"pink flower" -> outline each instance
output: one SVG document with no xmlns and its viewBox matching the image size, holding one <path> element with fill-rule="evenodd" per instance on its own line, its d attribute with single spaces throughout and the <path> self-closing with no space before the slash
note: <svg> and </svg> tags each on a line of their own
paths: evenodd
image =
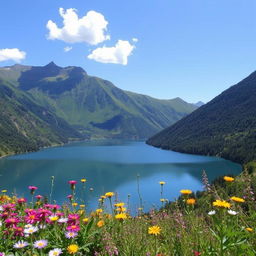
<svg viewBox="0 0 256 256">
<path fill-rule="evenodd" d="M 24 198 L 19 198 L 17 201 L 19 204 L 26 203 L 28 201 Z"/>
<path fill-rule="evenodd" d="M 7 218 L 5 221 L 7 227 L 13 226 L 11 227 L 16 226 L 17 223 L 19 223 L 19 219 L 15 217 L 9 217 L 11 218 Z"/>
<path fill-rule="evenodd" d="M 77 214 L 69 214 L 68 217 L 68 224 L 77 224 L 79 222 L 80 216 Z"/>
<path fill-rule="evenodd" d="M 72 226 L 67 226 L 66 230 L 67 229 L 69 231 L 74 232 L 78 232 L 80 229 L 81 228 L 77 225 L 70 225 Z"/>
<path fill-rule="evenodd" d="M 35 186 L 29 186 L 28 188 L 30 189 L 30 193 L 33 194 L 34 194 L 35 190 L 37 190 L 39 188 Z"/>
<path fill-rule="evenodd" d="M 14 236 L 24 236 L 24 229 L 21 227 L 14 227 Z"/>
<path fill-rule="evenodd" d="M 13 204 L 9 203 L 10 204 L 3 205 L 4 212 L 5 211 L 11 211 L 11 212 L 16 210 L 15 206 L 17 205 Z"/>
<path fill-rule="evenodd" d="M 74 190 L 75 188 L 76 183 L 77 185 L 77 181 L 73 180 L 71 180 L 67 182 L 71 185 L 71 189 Z"/>
<path fill-rule="evenodd" d="M 33 224 L 39 221 L 41 219 L 39 219 L 36 211 L 30 211 L 32 212 L 28 212 L 26 217 L 25 218 L 25 222 L 31 224 Z"/>
<path fill-rule="evenodd" d="M 42 195 L 38 195 L 35 197 L 39 200 L 40 200 L 44 197 Z"/>
</svg>

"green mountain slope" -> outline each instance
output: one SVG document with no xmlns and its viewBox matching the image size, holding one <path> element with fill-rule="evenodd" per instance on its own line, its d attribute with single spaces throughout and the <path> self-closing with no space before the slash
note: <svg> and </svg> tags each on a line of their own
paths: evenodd
<svg viewBox="0 0 256 256">
<path fill-rule="evenodd" d="M 64 143 L 71 139 L 78 139 L 82 136 L 63 120 L 55 115 L 50 111 L 35 103 L 33 99 L 23 92 L 14 87 L 9 83 L 1 79 L 0 80 L 0 156 L 9 154 L 25 152 L 37 150 L 41 147 L 50 146 L 57 144 Z"/>
<path fill-rule="evenodd" d="M 256 71 L 245 79 L 222 93 L 211 101 L 176 123 L 170 127 L 165 129 L 159 133 L 148 139 L 147 143 L 154 146 L 177 151 L 196 154 L 213 155 L 217 155 L 235 161 L 242 163 L 256 159 Z"/>
<path fill-rule="evenodd" d="M 52 62 L 47 65 L 42 67 L 36 67 L 16 65 L 10 67 L 0 68 L 0 77 L 10 80 L 11 83 L 34 98 L 37 103 L 64 120 L 71 125 L 84 136 L 92 138 L 130 138 L 142 139 L 150 136 L 180 119 L 197 108 L 195 105 L 187 103 L 178 98 L 171 100 L 158 100 L 147 96 L 124 91 L 114 86 L 111 82 L 95 77 L 89 76 L 81 67 L 70 67 L 60 68 Z"/>
</svg>

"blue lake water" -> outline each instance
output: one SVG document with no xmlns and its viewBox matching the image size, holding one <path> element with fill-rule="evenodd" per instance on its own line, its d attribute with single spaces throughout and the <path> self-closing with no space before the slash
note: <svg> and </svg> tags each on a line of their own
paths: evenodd
<svg viewBox="0 0 256 256">
<path fill-rule="evenodd" d="M 237 164 L 220 158 L 185 154 L 163 150 L 146 145 L 144 142 L 124 141 L 110 140 L 112 141 L 105 141 L 83 142 L 69 144 L 64 146 L 44 149 L 38 152 L 18 155 L 0 159 L 0 189 L 6 189 L 10 192 L 13 192 L 20 196 L 30 197 L 27 187 L 30 185 L 38 186 L 37 194 L 49 196 L 51 188 L 51 176 L 55 176 L 53 191 L 53 198 L 59 203 L 67 201 L 66 197 L 70 192 L 70 188 L 67 181 L 72 179 L 78 181 L 76 194 L 78 203 L 85 203 L 89 210 L 97 208 L 99 196 L 110 191 L 116 192 L 118 199 L 126 202 L 129 194 L 133 212 L 139 207 L 139 199 L 137 187 L 137 181 L 139 176 L 140 191 L 143 201 L 144 210 L 160 206 L 160 188 L 159 181 L 165 181 L 164 192 L 164 198 L 172 200 L 178 197 L 180 189 L 202 190 L 202 171 L 205 170 L 210 181 L 222 175 L 233 174 L 240 174 L 242 167 Z M 84 195 L 80 178 L 87 178 L 85 195 Z"/>
</svg>

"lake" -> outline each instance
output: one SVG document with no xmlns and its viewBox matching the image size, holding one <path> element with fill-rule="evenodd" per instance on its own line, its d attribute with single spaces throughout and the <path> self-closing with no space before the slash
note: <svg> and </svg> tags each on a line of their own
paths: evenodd
<svg viewBox="0 0 256 256">
<path fill-rule="evenodd" d="M 53 198 L 59 203 L 67 201 L 66 197 L 70 192 L 70 188 L 67 182 L 72 179 L 78 181 L 76 195 L 79 198 L 78 203 L 85 203 L 89 210 L 97 208 L 99 196 L 110 191 L 117 192 L 118 199 L 126 202 L 129 194 L 133 213 L 140 206 L 138 192 L 138 179 L 143 205 L 145 210 L 160 206 L 160 188 L 159 181 L 165 181 L 163 197 L 172 200 L 178 197 L 180 189 L 202 190 L 202 171 L 205 170 L 210 181 L 217 177 L 226 174 L 239 174 L 242 169 L 240 165 L 220 158 L 185 154 L 158 149 L 145 144 L 144 142 L 110 140 L 108 141 L 78 142 L 63 146 L 44 149 L 37 152 L 12 156 L 6 158 L 0 159 L 0 189 L 6 189 L 10 192 L 16 193 L 20 196 L 24 196 L 30 200 L 30 195 L 27 187 L 30 185 L 38 186 L 37 194 L 49 196 L 51 189 L 51 177 L 54 176 Z M 81 178 L 87 178 L 85 193 L 82 188 Z"/>
</svg>

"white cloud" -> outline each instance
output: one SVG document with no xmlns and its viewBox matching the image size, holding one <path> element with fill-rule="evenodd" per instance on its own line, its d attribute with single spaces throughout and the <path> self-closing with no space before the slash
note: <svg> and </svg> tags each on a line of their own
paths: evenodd
<svg viewBox="0 0 256 256">
<path fill-rule="evenodd" d="M 105 63 L 111 63 L 118 64 L 127 65 L 128 61 L 128 56 L 130 56 L 135 46 L 130 44 L 129 41 L 119 40 L 118 41 L 114 47 L 103 47 L 95 49 L 87 58 L 92 59 L 98 62 Z"/>
<path fill-rule="evenodd" d="M 64 52 L 68 52 L 72 50 L 72 47 L 71 46 L 67 46 L 65 47 L 64 48 Z"/>
<path fill-rule="evenodd" d="M 0 49 L 0 61 L 3 61 L 12 60 L 16 62 L 20 62 L 21 60 L 25 59 L 26 55 L 26 52 L 22 51 L 20 51 L 20 50 L 16 48 L 12 48 L 12 49 L 7 48 L 5 49 Z"/>
<path fill-rule="evenodd" d="M 138 43 L 138 39 L 136 38 L 132 38 L 132 41 L 136 43 L 137 41 Z"/>
<path fill-rule="evenodd" d="M 93 45 L 97 44 L 110 39 L 110 36 L 106 34 L 108 22 L 106 21 L 104 16 L 100 13 L 93 11 L 89 11 L 86 15 L 81 18 L 79 18 L 77 14 L 77 10 L 72 8 L 66 10 L 66 11 L 62 8 L 60 8 L 59 11 L 60 16 L 63 18 L 63 27 L 59 28 L 52 20 L 48 20 L 47 27 L 49 30 L 48 39 L 54 40 L 57 39 L 64 41 L 68 43 L 73 43 L 84 42 Z"/>
</svg>

